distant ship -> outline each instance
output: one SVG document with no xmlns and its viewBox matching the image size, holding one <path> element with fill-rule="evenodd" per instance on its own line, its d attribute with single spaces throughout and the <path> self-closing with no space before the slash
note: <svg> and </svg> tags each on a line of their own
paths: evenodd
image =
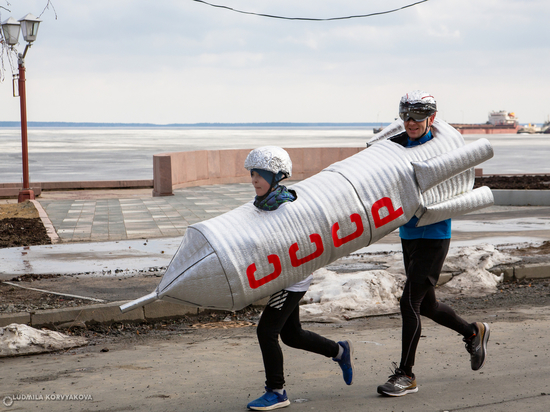
<svg viewBox="0 0 550 412">
<path fill-rule="evenodd" d="M 519 128 L 517 132 L 519 134 L 531 134 L 542 133 L 541 128 L 536 126 L 537 125 L 527 124 L 529 125 L 525 125 Z"/>
<path fill-rule="evenodd" d="M 504 110 L 490 112 L 487 123 L 483 124 L 450 124 L 462 134 L 488 134 L 517 133 L 519 126 L 518 119 L 513 112 L 508 112 Z"/>
<path fill-rule="evenodd" d="M 533 125 L 529 124 L 519 128 L 517 132 L 519 134 L 550 134 L 550 120 L 549 118 L 540 128 L 535 125 Z"/>
</svg>

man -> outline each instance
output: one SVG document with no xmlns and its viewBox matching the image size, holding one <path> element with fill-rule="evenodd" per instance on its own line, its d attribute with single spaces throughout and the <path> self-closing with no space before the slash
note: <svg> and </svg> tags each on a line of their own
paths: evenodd
<svg viewBox="0 0 550 412">
<path fill-rule="evenodd" d="M 484 365 L 490 331 L 488 324 L 479 322 L 469 323 L 458 316 L 449 306 L 437 301 L 435 295 L 435 288 L 450 245 L 451 231 L 451 219 L 446 220 L 422 227 L 415 227 L 418 220 L 414 215 L 410 221 L 401 227 L 399 232 L 402 244 L 404 264 L 407 278 L 400 302 L 402 321 L 402 349 L 400 365 L 393 363 L 395 371 L 384 385 L 378 386 L 377 393 L 388 396 L 401 396 L 418 391 L 415 375 L 412 371 L 416 351 L 421 334 L 421 324 L 420 315 L 426 316 L 434 321 L 463 335 L 466 346 L 471 358 L 471 369 L 478 370 Z M 439 137 L 431 132 L 431 127 L 435 119 L 437 109 L 434 97 L 425 92 L 417 90 L 402 96 L 399 107 L 399 115 L 404 122 L 405 132 L 390 139 L 405 147 L 414 147 Z"/>
</svg>

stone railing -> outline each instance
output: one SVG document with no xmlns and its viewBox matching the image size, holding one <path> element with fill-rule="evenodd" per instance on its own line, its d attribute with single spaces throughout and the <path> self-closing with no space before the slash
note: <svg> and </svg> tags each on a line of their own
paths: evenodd
<svg viewBox="0 0 550 412">
<path fill-rule="evenodd" d="M 116 189 L 136 189 L 153 187 L 153 179 L 147 179 L 145 180 L 123 180 L 101 181 L 77 181 L 55 182 L 30 182 L 30 189 L 33 190 L 35 196 L 39 197 L 43 191 L 63 191 L 86 190 L 97 190 L 101 189 L 105 190 Z M 19 193 L 22 189 L 22 183 L 0 183 L 0 199 L 7 198 L 17 198 Z"/>
<path fill-rule="evenodd" d="M 230 183 L 243 183 L 250 182 L 250 174 L 244 167 L 244 162 L 251 149 L 230 149 L 228 150 L 208 150 L 181 152 L 161 153 L 153 156 L 153 196 L 168 196 L 173 195 L 173 189 L 193 186 Z M 324 147 L 320 148 L 287 148 L 293 164 L 292 180 L 302 180 L 317 173 L 331 164 L 349 157 L 361 151 L 364 147 Z"/>
</svg>

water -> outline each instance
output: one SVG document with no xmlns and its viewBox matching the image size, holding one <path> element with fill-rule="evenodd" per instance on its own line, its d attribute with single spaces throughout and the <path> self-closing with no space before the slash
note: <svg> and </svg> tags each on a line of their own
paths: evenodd
<svg viewBox="0 0 550 412">
<path fill-rule="evenodd" d="M 28 134 L 30 182 L 153 179 L 152 155 L 165 152 L 200 150 L 251 148 L 266 145 L 278 145 L 284 147 L 363 147 L 373 134 L 372 128 L 326 126 L 328 127 L 223 128 L 30 128 Z M 494 148 L 495 157 L 482 165 L 485 174 L 499 174 L 550 173 L 550 137 L 546 135 L 510 135 L 465 135 L 466 142 L 471 142 L 481 137 L 489 138 Z M 0 128 L 0 183 L 22 182 L 21 140 L 20 128 Z"/>
</svg>

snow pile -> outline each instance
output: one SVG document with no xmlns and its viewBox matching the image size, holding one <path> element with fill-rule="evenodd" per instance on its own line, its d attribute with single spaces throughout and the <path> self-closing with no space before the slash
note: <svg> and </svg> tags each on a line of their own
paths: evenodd
<svg viewBox="0 0 550 412">
<path fill-rule="evenodd" d="M 405 279 L 401 253 L 372 254 L 353 255 L 339 260 L 334 270 L 320 269 L 314 272 L 313 283 L 303 299 L 300 307 L 301 317 L 303 321 L 332 322 L 373 315 L 395 313 L 400 311 L 398 299 L 401 295 Z M 492 244 L 455 248 L 450 249 L 442 272 L 453 273 L 453 278 L 448 282 L 437 289 L 437 296 L 441 297 L 460 294 L 475 297 L 496 293 L 498 284 L 502 282 L 504 275 L 496 276 L 487 270 L 499 264 L 512 263 L 519 260 L 497 250 Z M 383 265 L 384 269 L 369 270 L 368 267 L 373 267 L 372 262 Z M 361 270 L 362 263 L 366 270 Z"/>
<path fill-rule="evenodd" d="M 501 264 L 515 262 L 519 260 L 497 250 L 494 245 L 486 244 L 476 246 L 466 247 L 458 249 L 447 257 L 444 268 L 445 270 L 460 273 L 438 289 L 438 294 L 443 296 L 450 295 L 462 294 L 473 297 L 478 297 L 497 292 L 497 285 L 503 281 L 504 274 L 498 276 L 488 271 L 488 269 Z"/>
<path fill-rule="evenodd" d="M 39 330 L 23 324 L 13 323 L 0 329 L 0 357 L 35 354 L 39 353 L 48 352 L 85 345 L 88 341 L 82 337 L 76 337 L 65 335 L 61 333 L 47 330 Z"/>
<path fill-rule="evenodd" d="M 314 274 L 313 283 L 303 299 L 303 303 L 300 308 L 302 320 L 328 322 L 379 314 L 395 313 L 399 311 L 398 298 L 401 294 L 405 278 L 401 276 L 395 276 L 383 270 L 375 270 L 341 274 L 325 269 L 318 269 Z"/>
</svg>

